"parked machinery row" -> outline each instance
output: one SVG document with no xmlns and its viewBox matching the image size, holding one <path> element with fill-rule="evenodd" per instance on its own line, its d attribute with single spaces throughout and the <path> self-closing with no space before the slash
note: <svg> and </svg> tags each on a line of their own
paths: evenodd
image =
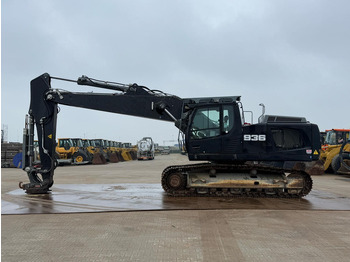
<svg viewBox="0 0 350 262">
<path fill-rule="evenodd" d="M 105 164 L 108 162 L 114 163 L 119 162 L 133 160 L 137 159 L 137 152 L 136 148 L 131 145 L 131 143 L 124 143 L 102 139 L 92 139 L 70 138 L 58 138 L 56 148 L 56 155 L 57 161 L 59 165 L 70 164 Z M 36 159 L 40 161 L 38 153 Z M 34 152 L 39 152 L 38 148 Z"/>
</svg>

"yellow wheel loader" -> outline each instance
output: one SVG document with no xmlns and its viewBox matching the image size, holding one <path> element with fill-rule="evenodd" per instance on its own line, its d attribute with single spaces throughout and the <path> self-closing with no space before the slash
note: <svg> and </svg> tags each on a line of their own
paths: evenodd
<svg viewBox="0 0 350 262">
<path fill-rule="evenodd" d="M 105 140 L 103 139 L 94 139 L 91 141 L 93 141 L 96 151 L 102 155 L 104 155 L 102 156 L 106 159 L 107 163 L 109 160 L 107 146 L 105 144 Z"/>
<path fill-rule="evenodd" d="M 347 140 L 347 141 L 343 143 L 340 149 L 339 155 L 334 158 L 337 159 L 338 159 L 340 167 L 337 171 L 338 174 L 341 174 L 350 175 L 350 140 Z"/>
<path fill-rule="evenodd" d="M 91 163 L 92 158 L 88 151 L 84 149 L 82 139 L 78 138 L 59 138 L 58 141 L 56 148 L 56 152 L 58 157 L 58 163 L 61 164 L 69 163 L 74 164 L 86 164 Z"/>
<path fill-rule="evenodd" d="M 86 151 L 88 151 L 91 157 L 91 163 L 95 165 L 98 164 L 106 164 L 107 161 L 106 160 L 104 156 L 100 151 L 95 145 L 94 140 L 88 139 L 83 139 L 83 145 Z"/>
<path fill-rule="evenodd" d="M 346 142 L 349 140 L 350 133 L 350 129 L 332 129 L 330 130 L 326 130 L 326 135 L 324 143 L 320 154 L 320 158 L 323 162 L 324 169 L 325 171 L 337 173 L 340 168 L 342 164 L 340 155 L 344 152 L 350 152 L 350 144 Z"/>
<path fill-rule="evenodd" d="M 137 147 L 133 146 L 132 144 L 128 142 L 129 143 L 122 143 L 122 149 L 121 147 L 122 153 L 122 155 L 124 159 L 128 161 L 131 160 L 136 160 L 137 158 Z"/>
<path fill-rule="evenodd" d="M 110 163 L 116 163 L 120 161 L 118 155 L 118 150 L 116 146 L 114 141 L 106 140 L 104 140 L 104 143 L 106 147 L 107 151 L 108 158 Z"/>
</svg>

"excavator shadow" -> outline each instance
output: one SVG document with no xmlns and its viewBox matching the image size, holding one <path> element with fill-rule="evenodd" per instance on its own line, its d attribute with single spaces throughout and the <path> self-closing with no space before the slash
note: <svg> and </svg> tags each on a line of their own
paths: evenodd
<svg viewBox="0 0 350 262">
<path fill-rule="evenodd" d="M 183 210 L 237 209 L 276 210 L 350 210 L 350 199 L 346 197 L 342 197 L 325 191 L 313 190 L 306 198 L 296 199 L 258 198 L 231 198 L 209 197 L 172 197 L 166 195 L 160 185 L 156 184 L 117 184 L 113 185 L 99 184 L 60 184 L 53 187 L 53 191 L 48 194 L 28 195 L 22 190 L 18 189 L 2 195 L 2 214 L 33 214 L 66 213 L 105 212 L 140 211 Z"/>
</svg>

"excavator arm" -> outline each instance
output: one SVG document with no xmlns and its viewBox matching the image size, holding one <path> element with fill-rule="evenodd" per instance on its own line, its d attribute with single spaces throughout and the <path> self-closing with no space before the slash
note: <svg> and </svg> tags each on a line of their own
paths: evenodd
<svg viewBox="0 0 350 262">
<path fill-rule="evenodd" d="M 26 118 L 26 125 L 24 130 L 23 145 L 23 169 L 27 172 L 30 183 L 26 184 L 21 183 L 20 187 L 26 190 L 27 193 L 46 193 L 53 184 L 53 177 L 56 164 L 55 156 L 56 138 L 57 106 L 60 104 L 77 107 L 148 118 L 152 119 L 175 122 L 176 126 L 181 127 L 181 117 L 183 110 L 183 100 L 177 96 L 166 94 L 157 90 L 151 90 L 146 87 L 135 84 L 126 85 L 118 83 L 108 82 L 92 79 L 85 76 L 80 77 L 77 81 L 53 77 L 46 73 L 31 81 L 31 100 L 29 112 Z M 52 88 L 51 83 L 52 79 L 74 82 L 80 85 L 85 85 L 118 91 L 115 93 L 70 92 Z M 41 166 L 33 166 L 34 158 L 34 125 L 36 127 L 39 145 L 39 150 Z M 38 175 L 42 175 L 41 179 Z"/>
</svg>

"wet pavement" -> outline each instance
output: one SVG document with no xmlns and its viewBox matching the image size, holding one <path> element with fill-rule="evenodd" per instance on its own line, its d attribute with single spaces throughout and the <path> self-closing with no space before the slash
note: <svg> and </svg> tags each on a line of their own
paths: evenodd
<svg viewBox="0 0 350 262">
<path fill-rule="evenodd" d="M 300 199 L 253 198 L 230 198 L 208 197 L 171 197 L 166 195 L 159 184 L 117 184 L 113 185 L 103 184 L 55 184 L 52 190 L 49 194 L 35 195 L 28 195 L 21 189 L 14 190 L 2 195 L 2 214 L 35 214 L 68 213 L 107 212 L 165 210 L 210 210 L 214 209 L 219 210 L 237 209 L 272 210 L 350 210 L 350 202 L 348 197 L 321 190 L 313 190 L 307 197 Z"/>
<path fill-rule="evenodd" d="M 165 166 L 190 163 L 185 156 L 174 154 L 157 156 L 154 161 L 129 161 L 104 165 L 68 166 L 58 167 L 55 172 L 55 181 L 51 194 L 41 195 L 27 195 L 23 190 L 18 188 L 18 181 L 26 181 L 26 174 L 21 170 L 8 168 L 1 170 L 2 206 L 2 260 L 11 262 L 24 261 L 102 261 L 204 261 L 244 261 L 255 262 L 268 261 L 285 262 L 306 261 L 310 262 L 331 261 L 348 262 L 350 255 L 350 177 L 328 174 L 313 177 L 313 189 L 309 195 L 301 199 L 276 199 L 200 197 L 176 198 L 167 196 L 162 189 L 160 183 L 160 176 Z"/>
</svg>

